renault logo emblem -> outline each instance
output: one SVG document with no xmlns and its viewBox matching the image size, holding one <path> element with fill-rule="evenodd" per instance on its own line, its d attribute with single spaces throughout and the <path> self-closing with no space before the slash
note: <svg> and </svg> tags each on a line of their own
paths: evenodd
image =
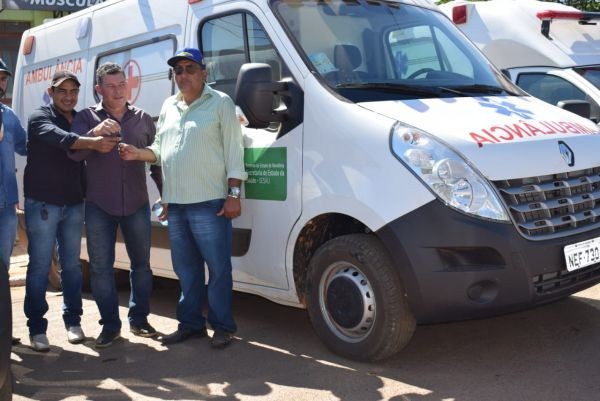
<svg viewBox="0 0 600 401">
<path fill-rule="evenodd" d="M 574 153 L 570 147 L 564 142 L 562 141 L 558 141 L 559 150 L 562 157 L 569 167 L 573 167 L 575 163 L 575 157 Z"/>
</svg>

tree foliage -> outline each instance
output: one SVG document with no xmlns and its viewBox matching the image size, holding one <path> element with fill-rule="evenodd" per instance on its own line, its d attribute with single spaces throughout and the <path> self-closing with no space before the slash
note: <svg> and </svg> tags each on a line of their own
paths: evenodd
<svg viewBox="0 0 600 401">
<path fill-rule="evenodd" d="M 576 8 L 580 10 L 589 11 L 600 11 L 600 1 L 596 0 L 546 0 L 552 2 L 562 3 Z M 440 0 L 435 3 L 441 4 L 449 2 L 451 0 Z M 470 0 L 473 1 L 488 1 L 486 0 Z"/>
</svg>

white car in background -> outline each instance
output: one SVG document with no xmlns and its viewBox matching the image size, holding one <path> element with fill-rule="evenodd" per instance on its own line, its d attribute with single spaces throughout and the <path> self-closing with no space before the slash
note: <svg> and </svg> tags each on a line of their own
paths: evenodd
<svg viewBox="0 0 600 401">
<path fill-rule="evenodd" d="M 576 100 L 587 102 L 590 108 L 589 117 L 596 122 L 600 122 L 600 29 L 595 21 L 600 19 L 600 12 L 584 12 L 564 4 L 532 0 L 497 0 L 470 2 L 462 0 L 454 0 L 439 7 L 454 22 L 461 31 L 471 39 L 495 65 L 509 75 L 511 80 L 530 94 L 554 105 L 558 105 L 562 102 Z"/>
</svg>

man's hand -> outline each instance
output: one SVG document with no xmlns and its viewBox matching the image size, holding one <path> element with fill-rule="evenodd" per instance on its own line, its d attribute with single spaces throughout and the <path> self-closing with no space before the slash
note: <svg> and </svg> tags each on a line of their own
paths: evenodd
<svg viewBox="0 0 600 401">
<path fill-rule="evenodd" d="M 224 216 L 230 219 L 233 219 L 241 215 L 241 203 L 239 198 L 235 198 L 228 196 L 225 201 L 223 208 L 217 213 L 217 216 Z"/>
<path fill-rule="evenodd" d="M 161 222 L 168 220 L 168 204 L 166 203 L 161 203 L 162 209 L 162 211 L 158 217 L 157 215 L 158 220 Z"/>
<path fill-rule="evenodd" d="M 93 140 L 91 147 L 92 149 L 101 153 L 107 153 L 113 150 L 115 146 L 120 142 L 120 138 L 115 136 L 113 137 L 109 136 L 107 137 L 103 137 L 98 137 L 89 138 Z"/>
<path fill-rule="evenodd" d="M 138 155 L 139 149 L 133 145 L 122 143 L 120 143 L 118 147 L 118 151 L 120 156 L 123 160 L 136 160 L 138 159 Z"/>
<path fill-rule="evenodd" d="M 117 136 L 121 131 L 120 125 L 117 121 L 110 119 L 105 119 L 92 129 L 92 136 Z"/>
<path fill-rule="evenodd" d="M 154 153 L 150 149 L 144 148 L 138 148 L 132 145 L 121 142 L 118 147 L 118 152 L 120 156 L 123 160 L 135 160 L 147 162 L 151 163 L 155 163 L 157 159 Z"/>
</svg>

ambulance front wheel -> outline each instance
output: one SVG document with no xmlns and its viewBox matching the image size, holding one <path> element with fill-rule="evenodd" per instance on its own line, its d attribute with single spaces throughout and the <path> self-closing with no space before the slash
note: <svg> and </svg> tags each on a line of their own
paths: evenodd
<svg viewBox="0 0 600 401">
<path fill-rule="evenodd" d="M 394 268 L 385 248 L 376 237 L 365 234 L 351 234 L 330 240 L 319 248 L 311 260 L 309 268 L 307 290 L 308 310 L 311 322 L 318 336 L 328 347 L 336 353 L 349 358 L 364 361 L 372 361 L 386 358 L 400 351 L 410 340 L 414 332 L 416 324 L 407 302 L 401 279 Z"/>
</svg>

